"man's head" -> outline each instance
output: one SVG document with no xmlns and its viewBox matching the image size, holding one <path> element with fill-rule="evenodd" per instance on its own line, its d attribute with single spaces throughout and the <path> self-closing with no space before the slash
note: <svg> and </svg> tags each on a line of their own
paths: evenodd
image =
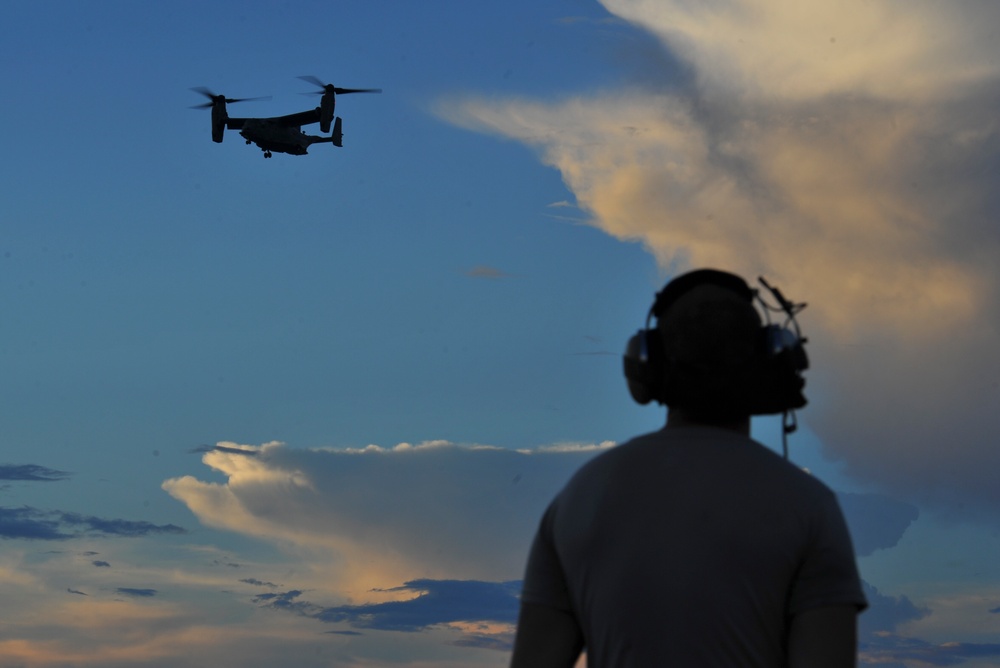
<svg viewBox="0 0 1000 668">
<path fill-rule="evenodd" d="M 647 327 L 631 339 L 625 357 L 625 371 L 633 397 L 642 404 L 654 400 L 708 420 L 731 419 L 798 408 L 806 403 L 801 391 L 804 382 L 799 374 L 808 365 L 798 337 L 775 325 L 764 325 L 754 305 L 756 294 L 739 276 L 717 270 L 701 269 L 676 277 L 659 293 L 647 319 Z M 795 350 L 773 347 L 773 338 L 787 336 L 795 340 Z M 649 328 L 649 320 L 656 317 L 656 328 Z"/>
</svg>

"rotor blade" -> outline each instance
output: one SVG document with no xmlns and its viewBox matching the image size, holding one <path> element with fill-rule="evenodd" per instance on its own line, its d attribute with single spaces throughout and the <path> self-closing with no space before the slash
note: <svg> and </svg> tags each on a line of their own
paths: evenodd
<svg viewBox="0 0 1000 668">
<path fill-rule="evenodd" d="M 204 87 L 194 87 L 190 89 L 203 95 L 213 101 L 218 96 L 208 89 Z"/>
<path fill-rule="evenodd" d="M 297 77 L 312 84 L 322 89 L 322 91 L 316 91 L 315 94 L 320 94 L 328 92 L 332 92 L 336 94 L 361 93 L 381 93 L 383 89 L 377 88 L 367 88 L 363 89 L 357 88 L 342 88 L 336 87 L 331 84 L 325 83 L 314 76 L 310 75 L 304 75 Z"/>
<path fill-rule="evenodd" d="M 206 107 L 211 107 L 216 100 L 222 99 L 227 103 L 233 103 L 245 101 L 270 100 L 273 96 L 266 96 L 250 98 L 239 98 L 241 99 L 226 98 L 222 95 L 217 95 L 210 90 L 204 87 L 193 87 L 192 90 L 201 94 L 208 98 L 211 102 L 203 106 Z"/>
<path fill-rule="evenodd" d="M 268 100 L 272 99 L 272 96 L 262 96 L 260 97 L 247 98 L 235 99 L 226 99 L 226 103 L 233 103 L 247 101 L 255 101 Z"/>
<path fill-rule="evenodd" d="M 212 102 L 208 102 L 203 104 L 190 106 L 192 107 L 189 108 L 196 109 L 208 109 L 213 107 L 214 106 Z"/>
<path fill-rule="evenodd" d="M 327 84 L 324 83 L 316 77 L 311 75 L 305 75 L 297 77 L 311 83 L 321 88 L 325 89 Z"/>
</svg>

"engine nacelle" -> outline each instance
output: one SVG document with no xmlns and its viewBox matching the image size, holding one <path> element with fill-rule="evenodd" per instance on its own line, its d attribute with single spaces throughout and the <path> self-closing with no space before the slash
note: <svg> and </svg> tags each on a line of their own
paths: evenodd
<svg viewBox="0 0 1000 668">
<path fill-rule="evenodd" d="M 224 101 L 217 101 L 213 104 L 212 111 L 212 140 L 217 143 L 221 143 L 223 140 L 224 132 L 226 128 L 226 124 L 228 117 Z"/>
<path fill-rule="evenodd" d="M 332 142 L 335 146 L 339 147 L 343 147 L 342 141 L 343 137 L 342 128 L 342 119 L 339 117 L 337 117 L 334 123 L 333 131 L 332 136 Z"/>
<path fill-rule="evenodd" d="M 320 128 L 323 133 L 330 132 L 331 124 L 334 120 L 335 102 L 335 93 L 331 91 L 326 91 L 322 97 L 320 107 Z"/>
</svg>

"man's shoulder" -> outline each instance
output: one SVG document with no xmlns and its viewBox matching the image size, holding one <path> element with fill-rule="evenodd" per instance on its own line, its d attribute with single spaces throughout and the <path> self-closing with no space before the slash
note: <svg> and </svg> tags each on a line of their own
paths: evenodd
<svg viewBox="0 0 1000 668">
<path fill-rule="evenodd" d="M 687 426 L 678 428 L 666 428 L 636 436 L 600 454 L 582 466 L 574 477 L 578 483 L 591 484 L 598 478 L 613 477 L 621 473 L 653 465 L 666 465 L 692 473 L 707 467 L 719 475 L 751 476 L 764 482 L 791 486 L 806 494 L 832 494 L 824 483 L 771 449 L 747 435 L 734 430 L 705 426 Z"/>
<path fill-rule="evenodd" d="M 660 448 L 691 449 L 718 447 L 727 448 L 746 448 L 767 450 L 767 448 L 749 436 L 734 430 L 708 426 L 685 426 L 683 427 L 667 427 L 631 438 L 605 454 L 609 455 L 615 452 L 637 454 L 649 449 L 655 452 Z"/>
<path fill-rule="evenodd" d="M 648 466 L 653 461 L 668 460 L 683 453 L 694 453 L 699 456 L 712 457 L 710 450 L 714 444 L 729 448 L 752 447 L 764 447 L 751 439 L 736 432 L 708 427 L 686 427 L 684 428 L 665 428 L 633 437 L 601 453 L 582 466 L 574 477 L 579 478 L 608 475 L 623 468 Z"/>
</svg>

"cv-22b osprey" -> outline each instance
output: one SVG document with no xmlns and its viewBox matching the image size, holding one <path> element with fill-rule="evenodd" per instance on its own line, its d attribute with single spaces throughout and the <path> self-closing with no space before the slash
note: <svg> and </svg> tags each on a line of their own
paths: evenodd
<svg viewBox="0 0 1000 668">
<path fill-rule="evenodd" d="M 310 110 L 276 117 L 258 118 L 235 118 L 228 115 L 226 104 L 246 101 L 261 100 L 270 98 L 228 98 L 201 87 L 192 89 L 208 98 L 209 102 L 193 107 L 212 109 L 212 140 L 221 144 L 226 129 L 239 130 L 247 144 L 256 144 L 264 153 L 265 158 L 272 158 L 272 151 L 294 155 L 306 155 L 309 146 L 315 143 L 330 143 L 341 148 L 343 139 L 342 118 L 335 116 L 336 96 L 340 94 L 361 93 L 381 93 L 381 89 L 357 89 L 341 88 L 322 82 L 313 76 L 298 77 L 316 85 L 322 90 L 314 92 L 322 96 L 319 106 Z M 331 133 L 327 136 L 308 135 L 301 131 L 301 126 L 319 122 L 321 133 Z"/>
</svg>

